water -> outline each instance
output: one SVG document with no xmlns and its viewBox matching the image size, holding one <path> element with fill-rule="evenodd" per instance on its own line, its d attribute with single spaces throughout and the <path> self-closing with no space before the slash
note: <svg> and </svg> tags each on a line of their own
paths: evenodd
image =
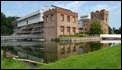
<svg viewBox="0 0 122 70">
<path fill-rule="evenodd" d="M 110 46 L 115 44 L 101 43 L 99 41 L 95 42 L 85 42 L 75 43 L 57 42 L 59 43 L 48 41 L 43 42 L 37 41 L 15 41 L 17 42 L 12 41 L 8 41 L 6 42 L 1 42 L 1 47 L 2 45 L 1 49 L 2 49 L 4 53 L 3 56 L 7 58 L 12 57 L 17 60 L 20 60 L 26 62 L 29 66 L 30 70 L 31 69 L 35 68 L 37 64 L 41 64 L 46 63 L 54 62 L 60 59 L 69 57 L 70 56 L 75 55 L 79 55 L 84 54 L 90 52 L 91 52 Z"/>
</svg>

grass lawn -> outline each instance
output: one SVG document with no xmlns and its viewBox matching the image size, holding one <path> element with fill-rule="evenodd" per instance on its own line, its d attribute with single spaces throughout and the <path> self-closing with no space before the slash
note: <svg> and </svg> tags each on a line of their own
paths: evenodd
<svg viewBox="0 0 122 70">
<path fill-rule="evenodd" d="M 72 56 L 68 58 L 59 60 L 53 63 L 46 64 L 42 65 L 38 65 L 37 68 L 40 69 L 74 69 L 72 68 L 77 69 L 121 69 L 121 45 L 116 45 L 116 46 L 104 48 L 100 50 L 88 53 L 89 54 L 84 54 L 80 55 Z"/>
<path fill-rule="evenodd" d="M 9 58 L 7 59 L 2 56 L 1 57 L 1 69 L 27 69 L 28 67 L 28 65 L 20 61 L 17 61 L 11 58 Z M 1 49 L 1 56 L 3 52 Z"/>
</svg>

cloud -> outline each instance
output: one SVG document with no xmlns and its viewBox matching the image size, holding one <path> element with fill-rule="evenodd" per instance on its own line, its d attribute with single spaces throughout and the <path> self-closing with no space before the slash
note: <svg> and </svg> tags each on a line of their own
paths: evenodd
<svg viewBox="0 0 122 70">
<path fill-rule="evenodd" d="M 64 3 L 59 2 L 55 2 L 54 5 L 57 6 L 68 9 L 74 12 L 78 13 L 78 14 L 79 15 L 79 14 L 82 15 L 80 13 L 82 13 L 81 9 L 82 11 L 83 9 L 82 5 L 86 3 L 86 1 L 74 1 L 72 2 L 66 3 L 62 2 Z M 78 19 L 81 17 L 79 16 L 77 17 L 79 18 Z"/>
<path fill-rule="evenodd" d="M 120 8 L 121 10 L 121 6 L 122 5 L 118 4 L 112 6 L 108 5 L 104 5 L 100 4 L 95 6 L 89 7 L 86 8 L 86 9 L 91 11 L 102 10 L 100 9 L 105 9 L 111 12 L 114 11 L 114 12 L 119 10 Z"/>
<path fill-rule="evenodd" d="M 86 1 L 75 1 L 65 4 L 59 2 L 55 2 L 54 5 L 64 8 L 71 10 L 75 12 L 78 12 L 81 7 L 85 2 L 86 4 Z"/>
<path fill-rule="evenodd" d="M 98 10 L 105 9 L 109 11 L 110 16 L 113 15 L 121 15 L 121 3 L 117 3 L 113 5 L 112 6 L 107 4 L 105 5 L 106 4 L 101 4 L 89 7 L 87 7 L 83 10 L 88 10 L 89 12 L 90 14 L 90 12 Z M 90 19 L 90 15 L 89 13 L 89 17 Z"/>
<path fill-rule="evenodd" d="M 89 7 L 85 8 L 88 10 L 89 10 L 89 12 L 95 11 L 98 10 L 105 9 L 109 11 L 109 24 L 111 27 L 115 27 L 113 26 L 118 27 L 117 25 L 121 26 L 120 25 L 120 23 L 121 19 L 120 21 L 121 17 L 120 14 L 121 16 L 121 3 L 115 3 L 113 4 L 101 4 Z M 116 23 L 116 24 L 115 25 L 115 23 Z"/>
<path fill-rule="evenodd" d="M 86 8 L 89 9 L 91 11 L 102 10 L 100 9 L 105 9 L 109 11 L 110 11 L 116 7 L 114 6 L 115 7 L 111 7 L 108 5 L 104 5 L 100 4 L 102 5 L 99 4 L 99 5 L 88 7 Z"/>
</svg>

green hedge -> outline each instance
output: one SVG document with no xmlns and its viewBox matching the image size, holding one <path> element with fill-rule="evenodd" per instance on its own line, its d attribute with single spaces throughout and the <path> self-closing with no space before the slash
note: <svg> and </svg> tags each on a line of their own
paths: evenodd
<svg viewBox="0 0 122 70">
<path fill-rule="evenodd" d="M 80 34 L 82 33 L 77 33 L 74 35 L 61 35 L 58 37 L 84 37 L 88 36 L 88 35 L 84 33 Z"/>
</svg>

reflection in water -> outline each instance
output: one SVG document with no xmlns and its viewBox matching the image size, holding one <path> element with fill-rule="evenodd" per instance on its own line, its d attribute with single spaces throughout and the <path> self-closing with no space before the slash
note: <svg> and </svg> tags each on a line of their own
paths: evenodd
<svg viewBox="0 0 122 70">
<path fill-rule="evenodd" d="M 37 68 L 36 67 L 36 65 L 38 64 L 34 63 L 27 62 L 25 63 L 29 63 L 28 64 L 30 68 L 31 69 Z"/>
<path fill-rule="evenodd" d="M 102 44 L 98 42 L 90 42 L 89 44 L 91 48 L 90 51 L 98 50 L 101 49 Z"/>
<path fill-rule="evenodd" d="M 67 56 L 82 54 L 90 52 L 96 50 L 98 50 L 105 47 L 105 46 L 109 44 L 102 44 L 99 42 L 94 42 L 78 43 L 59 43 L 48 41 L 44 42 L 33 42 L 36 43 L 36 44 L 34 45 L 26 44 L 30 42 L 23 43 L 13 44 L 15 43 L 8 44 L 11 46 L 8 46 L 4 44 L 4 46 L 2 46 L 2 50 L 4 51 L 4 57 L 9 58 L 13 57 L 16 58 L 22 59 L 26 61 L 26 62 L 30 62 L 34 64 L 28 64 L 32 67 L 30 68 L 34 68 L 35 67 L 35 63 L 39 62 L 42 63 L 46 63 L 53 62 L 59 59 L 69 57 Z M 33 43 L 32 41 L 31 44 L 33 44 Z M 27 45 L 24 45 L 25 44 Z"/>
</svg>

